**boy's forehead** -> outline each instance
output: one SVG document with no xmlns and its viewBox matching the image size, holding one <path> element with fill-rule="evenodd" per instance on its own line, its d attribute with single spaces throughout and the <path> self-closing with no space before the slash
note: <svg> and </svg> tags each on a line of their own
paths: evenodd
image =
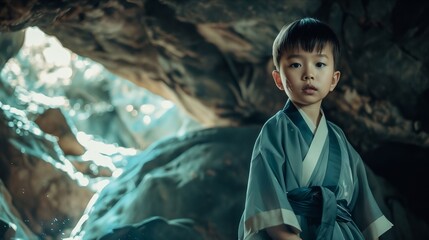
<svg viewBox="0 0 429 240">
<path fill-rule="evenodd" d="M 312 50 L 311 53 L 315 52 L 316 53 L 323 53 L 325 54 L 329 52 L 329 53 L 333 54 L 333 51 L 332 44 L 328 43 L 321 45 L 315 45 Z M 285 53 L 294 52 L 292 53 L 301 52 L 311 52 L 306 50 L 300 45 L 298 45 L 290 48 L 285 47 Z"/>
<path fill-rule="evenodd" d="M 283 57 L 286 57 L 292 55 L 296 55 L 309 54 L 319 56 L 325 56 L 329 58 L 332 58 L 333 56 L 333 49 L 331 44 L 327 43 L 322 47 L 316 45 L 312 50 L 311 52 L 309 51 L 304 50 L 300 45 L 292 48 L 286 48 L 284 52 Z"/>
</svg>

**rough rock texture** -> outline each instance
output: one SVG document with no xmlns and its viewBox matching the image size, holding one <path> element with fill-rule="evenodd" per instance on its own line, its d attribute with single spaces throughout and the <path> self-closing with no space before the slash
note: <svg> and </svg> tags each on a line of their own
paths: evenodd
<svg viewBox="0 0 429 240">
<path fill-rule="evenodd" d="M 142 153 L 130 159 L 124 174 L 103 189 L 88 215 L 88 219 L 76 235 L 85 239 L 95 239 L 106 234 L 114 228 L 138 223 L 153 216 L 161 216 L 167 219 L 185 218 L 194 221 L 194 228 L 206 239 L 234 239 L 237 231 L 237 225 L 243 209 L 250 155 L 252 151 L 253 143 L 258 133 L 259 126 L 236 128 L 217 128 L 198 131 L 187 134 L 182 137 L 169 138 L 154 145 Z"/>
<path fill-rule="evenodd" d="M 39 237 L 47 238 L 51 237 L 60 238 L 68 235 L 81 216 L 93 192 L 77 183 L 72 165 L 61 153 L 55 139 L 51 136 L 46 135 L 30 121 L 26 117 L 23 111 L 0 103 L 0 177 L 13 200 L 10 209 L 16 208 L 19 215 L 13 215 L 21 220 Z M 25 228 L 18 231 L 26 231 Z"/>
<path fill-rule="evenodd" d="M 196 119 L 207 126 L 245 126 L 251 123 L 261 124 L 269 116 L 283 105 L 285 98 L 272 83 L 270 73 L 273 68 L 270 55 L 272 40 L 282 25 L 298 17 L 315 16 L 329 23 L 339 35 L 343 46 L 343 53 L 341 62 L 342 80 L 335 93 L 329 96 L 325 104 L 325 113 L 343 128 L 353 145 L 365 156 L 364 160 L 374 168 L 375 173 L 383 176 L 397 188 L 399 193 L 405 196 L 404 204 L 420 217 L 429 222 L 425 199 L 418 194 L 429 187 L 427 179 L 423 174 L 415 176 L 413 172 L 424 168 L 429 146 L 429 116 L 426 110 L 429 99 L 429 48 L 428 1 L 385 0 L 363 1 L 338 0 L 302 1 L 225 1 L 124 0 L 48 1 L 36 0 L 22 1 L 0 0 L 0 31 L 5 32 L 21 30 L 29 26 L 38 26 L 46 32 L 55 36 L 67 47 L 78 54 L 89 57 L 101 63 L 113 72 L 178 104 Z M 392 203 L 393 214 L 407 213 Z M 163 165 L 174 159 L 166 156 Z M 407 232 L 402 239 L 413 238 Z M 217 161 L 222 162 L 225 158 L 220 155 Z M 423 232 L 427 227 L 417 228 Z M 134 198 L 149 198 L 145 195 Z M 133 176 L 133 170 L 126 174 Z M 401 227 L 408 225 L 398 222 Z M 158 190 L 165 189 L 159 185 Z"/>
</svg>

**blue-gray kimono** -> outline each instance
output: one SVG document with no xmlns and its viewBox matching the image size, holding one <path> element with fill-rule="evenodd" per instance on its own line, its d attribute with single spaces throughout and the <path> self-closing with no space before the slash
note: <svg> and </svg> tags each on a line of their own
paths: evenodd
<svg viewBox="0 0 429 240">
<path fill-rule="evenodd" d="M 284 109 L 268 120 L 263 127 L 255 143 L 251 163 L 246 198 L 245 209 L 239 227 L 239 239 L 270 239 L 264 229 L 274 226 L 285 224 L 292 231 L 298 232 L 303 240 L 321 239 L 375 239 L 392 227 L 379 208 L 369 188 L 363 162 L 358 154 L 348 142 L 344 134 L 340 128 L 332 123 L 327 121 L 323 114 L 317 129 L 302 110 L 298 108 L 289 100 Z"/>
</svg>

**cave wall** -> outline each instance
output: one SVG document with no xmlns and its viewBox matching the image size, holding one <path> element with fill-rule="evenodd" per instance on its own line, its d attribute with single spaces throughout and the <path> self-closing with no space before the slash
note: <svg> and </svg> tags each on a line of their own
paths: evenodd
<svg viewBox="0 0 429 240">
<path fill-rule="evenodd" d="M 253 124 L 261 124 L 284 104 L 285 96 L 274 87 L 270 73 L 273 68 L 271 57 L 271 44 L 279 29 L 286 23 L 299 17 L 313 16 L 329 23 L 339 35 L 343 48 L 340 66 L 342 78 L 337 90 L 327 98 L 324 108 L 328 117 L 342 127 L 351 142 L 364 157 L 364 161 L 379 175 L 384 177 L 408 197 L 405 205 L 414 206 L 414 212 L 429 222 L 427 209 L 415 207 L 425 205 L 416 193 L 429 186 L 424 174 L 429 151 L 429 116 L 426 110 L 429 99 L 428 65 L 429 61 L 428 24 L 429 2 L 397 0 L 354 1 L 350 0 L 291 1 L 201 1 L 147 0 L 137 1 L 113 0 L 95 1 L 91 0 L 75 2 L 67 0 L 51 2 L 31 0 L 27 1 L 0 0 L 0 37 L 16 44 L 2 44 L 1 53 L 15 52 L 22 40 L 22 30 L 30 26 L 37 26 L 45 32 L 58 38 L 64 46 L 79 54 L 90 58 L 102 64 L 111 71 L 153 92 L 173 101 L 206 127 L 233 126 L 247 126 Z M 420 170 L 416 182 L 411 177 L 416 169 Z M 8 58 L 2 58 L 2 66 Z"/>
<path fill-rule="evenodd" d="M 423 147 L 428 147 L 428 115 L 417 110 L 428 101 L 428 43 L 427 12 L 429 3 L 414 1 L 360 1 L 332 0 L 306 2 L 296 1 L 281 2 L 275 1 L 188 1 L 184 2 L 151 0 L 141 1 L 82 1 L 77 4 L 72 1 L 62 1 L 48 4 L 34 0 L 21 3 L 3 1 L 0 25 L 0 31 L 14 31 L 30 26 L 38 26 L 44 31 L 57 37 L 64 46 L 81 55 L 101 63 L 113 72 L 178 104 L 192 116 L 207 126 L 228 126 L 262 122 L 284 104 L 285 96 L 272 85 L 270 73 L 273 68 L 271 60 L 271 45 L 276 34 L 283 25 L 299 17 L 314 16 L 330 24 L 340 37 L 343 48 L 341 63 L 342 79 L 336 92 L 325 102 L 332 119 L 344 128 L 354 144 L 365 151 L 375 146 L 381 141 L 405 142 Z"/>
</svg>

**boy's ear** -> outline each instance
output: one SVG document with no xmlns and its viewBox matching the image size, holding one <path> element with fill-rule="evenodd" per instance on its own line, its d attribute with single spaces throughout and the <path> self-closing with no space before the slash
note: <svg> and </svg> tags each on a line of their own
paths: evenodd
<svg viewBox="0 0 429 240">
<path fill-rule="evenodd" d="M 278 89 L 283 90 L 284 90 L 284 88 L 283 84 L 281 80 L 280 72 L 277 70 L 273 70 L 272 73 L 273 78 L 275 83 L 278 88 Z"/>
<path fill-rule="evenodd" d="M 333 91 L 337 85 L 340 79 L 341 74 L 340 71 L 335 71 L 333 75 L 331 84 L 330 89 L 330 91 Z"/>
</svg>

